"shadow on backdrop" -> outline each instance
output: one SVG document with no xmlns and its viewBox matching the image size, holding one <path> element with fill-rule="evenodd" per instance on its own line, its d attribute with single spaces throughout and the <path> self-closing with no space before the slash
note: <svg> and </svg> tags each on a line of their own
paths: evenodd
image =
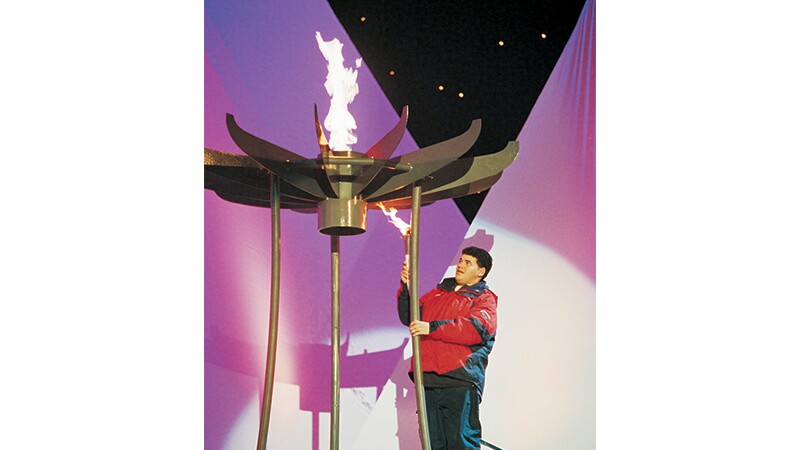
<svg viewBox="0 0 800 450">
<path fill-rule="evenodd" d="M 276 366 L 275 382 L 297 385 L 300 393 L 299 408 L 312 413 L 312 450 L 319 450 L 319 413 L 331 413 L 331 345 L 319 344 L 287 344 L 280 349 L 294 356 L 297 369 L 294 380 L 286 371 Z M 349 334 L 340 348 L 341 359 L 340 366 L 340 388 L 376 388 L 376 393 L 373 403 L 377 400 L 390 377 L 395 377 L 399 367 L 408 367 L 408 360 L 398 366 L 397 361 L 402 360 L 404 349 L 410 339 L 404 338 L 398 346 L 387 350 L 348 355 Z M 266 355 L 261 355 L 261 347 L 225 335 L 213 326 L 210 330 L 210 338 L 205 341 L 206 361 L 235 372 L 260 379 L 264 377 L 264 364 L 255 364 L 260 360 L 265 361 Z M 406 382 L 412 393 L 410 397 L 413 424 L 403 424 L 402 430 L 412 425 L 416 431 L 415 400 L 413 385 L 405 372 Z M 414 439 L 418 439 L 418 435 L 413 434 Z"/>
</svg>

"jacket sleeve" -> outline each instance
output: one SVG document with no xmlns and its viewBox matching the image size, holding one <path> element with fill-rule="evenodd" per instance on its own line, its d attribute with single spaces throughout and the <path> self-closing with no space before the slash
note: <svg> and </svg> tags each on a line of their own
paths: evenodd
<svg viewBox="0 0 800 450">
<path fill-rule="evenodd" d="M 471 308 L 462 315 L 452 320 L 437 320 L 430 323 L 431 330 L 429 336 L 430 338 L 452 343 L 464 345 L 475 345 L 487 341 L 495 334 L 497 326 L 497 297 L 490 291 L 485 291 L 476 299 Z"/>
<path fill-rule="evenodd" d="M 399 318 L 401 323 L 407 326 L 411 325 L 410 324 L 410 309 L 409 304 L 410 300 L 410 296 L 407 285 L 401 281 L 401 286 L 397 293 L 397 309 Z"/>
</svg>

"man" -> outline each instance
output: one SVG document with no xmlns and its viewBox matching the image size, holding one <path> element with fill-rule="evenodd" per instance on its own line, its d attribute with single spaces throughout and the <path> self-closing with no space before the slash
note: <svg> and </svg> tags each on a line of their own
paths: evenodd
<svg viewBox="0 0 800 450">
<path fill-rule="evenodd" d="M 409 326 L 412 336 L 420 336 L 420 351 L 430 439 L 432 449 L 480 449 L 481 434 L 478 406 L 481 400 L 489 354 L 495 341 L 497 296 L 489 290 L 485 280 L 492 266 L 492 257 L 484 250 L 473 246 L 463 249 L 454 278 L 446 278 L 434 289 L 419 298 L 421 320 L 410 322 L 408 281 L 409 273 L 405 262 L 401 274 L 401 285 L 397 297 L 398 313 L 402 323 Z M 413 364 L 409 374 L 413 378 Z"/>
</svg>

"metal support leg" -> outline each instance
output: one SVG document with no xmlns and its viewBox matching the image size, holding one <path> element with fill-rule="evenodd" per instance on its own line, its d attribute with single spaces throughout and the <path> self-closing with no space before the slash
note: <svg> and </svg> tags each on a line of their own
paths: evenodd
<svg viewBox="0 0 800 450">
<path fill-rule="evenodd" d="M 421 185 L 417 182 L 412 189 L 412 202 L 410 260 L 409 272 L 410 276 L 409 285 L 410 295 L 411 321 L 420 320 L 418 283 L 419 225 L 421 198 Z M 420 336 L 412 336 L 413 365 L 420 437 L 423 450 L 430 450 L 430 445 L 422 368 L 420 356 Z"/>
<path fill-rule="evenodd" d="M 339 446 L 339 411 L 340 389 L 340 291 L 340 272 L 339 235 L 331 235 L 331 242 L 332 291 L 332 327 L 331 344 L 332 348 L 331 395 L 330 440 L 330 450 L 338 450 Z"/>
<path fill-rule="evenodd" d="M 271 204 L 272 232 L 271 285 L 270 302 L 270 313 L 268 337 L 266 370 L 258 437 L 257 450 L 265 450 L 267 441 L 271 408 L 274 382 L 275 366 L 278 326 L 280 282 L 280 200 L 279 177 L 271 174 L 272 192 Z"/>
</svg>

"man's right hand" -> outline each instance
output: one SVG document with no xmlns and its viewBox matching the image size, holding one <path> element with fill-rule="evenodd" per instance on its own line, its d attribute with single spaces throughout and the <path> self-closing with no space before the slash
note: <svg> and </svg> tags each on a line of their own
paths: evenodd
<svg viewBox="0 0 800 450">
<path fill-rule="evenodd" d="M 409 273 L 407 265 L 405 261 L 404 260 L 403 267 L 403 268 L 400 275 L 401 280 L 404 284 L 408 284 L 409 277 Z"/>
</svg>

